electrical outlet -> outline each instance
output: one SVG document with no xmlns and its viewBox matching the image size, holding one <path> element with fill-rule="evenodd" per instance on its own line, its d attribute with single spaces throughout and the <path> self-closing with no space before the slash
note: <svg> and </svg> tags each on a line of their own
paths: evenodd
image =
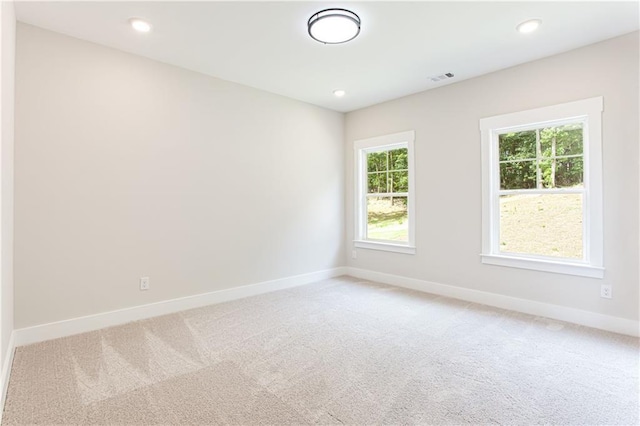
<svg viewBox="0 0 640 426">
<path fill-rule="evenodd" d="M 602 298 L 607 298 L 611 299 L 612 297 L 612 289 L 611 285 L 601 285 L 601 292 L 600 294 Z"/>
<path fill-rule="evenodd" d="M 148 290 L 150 287 L 150 281 L 149 277 L 141 277 L 140 280 L 140 289 L 141 291 Z"/>
<path fill-rule="evenodd" d="M 352 250 L 352 259 L 356 259 L 357 257 L 357 250 L 353 249 L 355 250 Z"/>
</svg>

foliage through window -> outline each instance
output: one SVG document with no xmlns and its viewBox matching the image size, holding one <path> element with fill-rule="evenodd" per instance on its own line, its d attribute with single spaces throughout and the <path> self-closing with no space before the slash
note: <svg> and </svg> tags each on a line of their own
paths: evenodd
<svg viewBox="0 0 640 426">
<path fill-rule="evenodd" d="M 602 156 L 601 123 L 603 101 L 601 97 L 480 119 L 482 142 L 482 262 L 488 264 L 596 277 L 603 277 L 602 239 Z"/>
<path fill-rule="evenodd" d="M 522 131 L 498 134 L 500 189 L 500 252 L 507 252 L 576 259 L 583 259 L 583 127 L 583 122 L 579 121 L 566 124 L 553 125 Z M 562 193 L 551 191 L 563 187 Z"/>
<path fill-rule="evenodd" d="M 579 122 L 556 126 L 551 126 L 525 131 L 499 134 L 500 172 L 500 179 L 501 189 L 517 189 L 574 187 L 583 183 L 583 123 Z"/>
<path fill-rule="evenodd" d="M 357 195 L 356 200 L 356 246 L 386 250 L 393 246 L 392 251 L 412 252 L 412 250 L 397 249 L 397 246 L 413 247 L 412 212 L 412 166 L 413 132 L 404 132 L 355 142 Z"/>
<path fill-rule="evenodd" d="M 407 162 L 408 148 L 397 148 L 374 152 L 366 153 L 367 167 L 367 239 L 399 241 L 408 242 L 408 213 L 407 209 L 408 185 L 408 166 Z"/>
</svg>

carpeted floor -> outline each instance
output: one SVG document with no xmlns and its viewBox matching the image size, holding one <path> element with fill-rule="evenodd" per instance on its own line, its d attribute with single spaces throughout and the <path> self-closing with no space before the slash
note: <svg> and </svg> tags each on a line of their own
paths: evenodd
<svg viewBox="0 0 640 426">
<path fill-rule="evenodd" d="M 619 424 L 630 425 L 639 423 L 639 339 L 416 292 L 341 278 L 29 346 L 17 348 L 2 424 L 376 424 Z"/>
</svg>

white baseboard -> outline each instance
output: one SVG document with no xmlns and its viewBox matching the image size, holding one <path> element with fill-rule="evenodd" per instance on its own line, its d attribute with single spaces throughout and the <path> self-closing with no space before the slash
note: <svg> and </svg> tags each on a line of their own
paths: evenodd
<svg viewBox="0 0 640 426">
<path fill-rule="evenodd" d="M 2 365 L 2 369 L 0 375 L 0 422 L 1 424 L 1 415 L 5 404 L 8 386 L 10 378 L 11 373 L 11 369 L 13 362 L 15 350 L 15 335 L 13 331 L 10 337 L 8 346 L 7 351 L 4 357 L 4 361 Z"/>
<path fill-rule="evenodd" d="M 15 346 L 21 346 L 53 339 L 105 328 L 130 322 L 173 313 L 200 307 L 234 300 L 302 285 L 347 274 L 346 266 L 304 274 L 201 294 L 174 299 L 86 316 L 14 330 Z"/>
<path fill-rule="evenodd" d="M 6 387 L 8 380 L 15 347 L 100 329 L 135 321 L 243 298 L 302 285 L 347 274 L 359 278 L 477 303 L 573 323 L 603 330 L 634 336 L 640 336 L 640 323 L 636 321 L 555 305 L 422 280 L 351 267 L 339 267 L 331 269 L 196 295 L 138 306 L 14 330 L 3 368 L 0 386 Z"/>
<path fill-rule="evenodd" d="M 449 285 L 368 270 L 351 267 L 347 267 L 347 274 L 353 277 L 420 291 L 500 308 L 553 319 L 632 336 L 640 336 L 640 322 L 557 305 L 539 302 Z"/>
</svg>

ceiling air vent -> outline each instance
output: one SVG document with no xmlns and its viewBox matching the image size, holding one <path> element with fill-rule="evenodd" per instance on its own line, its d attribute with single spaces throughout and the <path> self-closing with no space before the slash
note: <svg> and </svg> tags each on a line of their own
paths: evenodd
<svg viewBox="0 0 640 426">
<path fill-rule="evenodd" d="M 433 82 L 437 82 L 449 79 L 454 77 L 454 74 L 452 73 L 446 73 L 444 74 L 430 77 L 430 80 Z"/>
</svg>

